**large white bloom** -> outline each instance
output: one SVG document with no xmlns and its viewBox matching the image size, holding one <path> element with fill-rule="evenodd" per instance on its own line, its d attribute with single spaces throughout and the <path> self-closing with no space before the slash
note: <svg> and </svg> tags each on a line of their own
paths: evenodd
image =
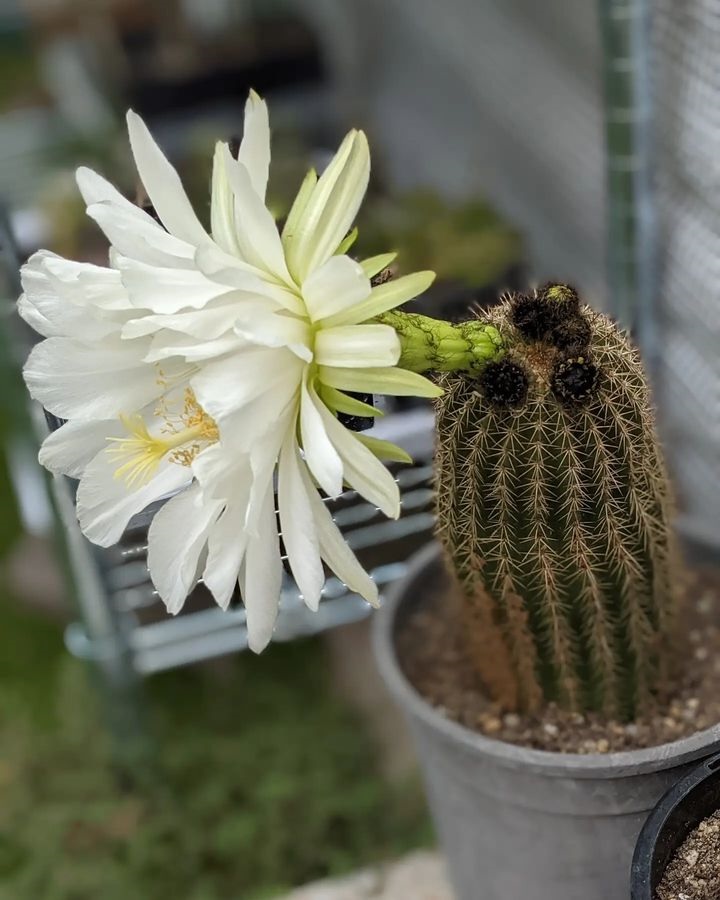
<svg viewBox="0 0 720 900">
<path fill-rule="evenodd" d="M 277 608 L 282 570 L 275 496 L 287 560 L 307 605 L 316 608 L 325 578 L 323 561 L 349 586 L 375 604 L 378 591 L 343 540 L 317 490 L 336 498 L 348 485 L 391 517 L 399 514 L 398 485 L 378 458 L 403 459 L 400 449 L 344 428 L 337 413 L 375 415 L 375 411 L 347 393 L 356 391 L 432 397 L 439 391 L 421 376 L 396 368 L 401 349 L 394 329 L 370 320 L 419 294 L 432 282 L 432 272 L 415 273 L 372 288 L 370 279 L 393 261 L 393 253 L 358 263 L 345 253 L 354 238 L 351 228 L 367 187 L 370 166 L 367 140 L 361 131 L 350 131 L 323 175 L 307 174 L 280 234 L 265 202 L 270 156 L 268 115 L 264 102 L 252 92 L 246 105 L 244 137 L 236 158 L 224 142 L 216 146 L 212 178 L 211 235 L 199 221 L 176 174 L 137 115 L 128 113 L 130 141 L 138 172 L 157 218 L 131 203 L 95 172 L 80 168 L 76 176 L 89 213 L 111 241 L 109 268 L 74 263 L 41 250 L 24 266 L 20 314 L 47 339 L 34 349 L 24 369 L 29 390 L 50 412 L 69 421 L 45 441 L 39 458 L 49 469 L 80 478 L 77 505 L 80 524 L 88 538 L 104 547 L 118 541 L 131 516 L 159 498 L 175 493 L 156 516 L 150 528 L 148 561 L 151 577 L 171 612 L 178 612 L 200 574 L 220 606 L 227 607 L 238 579 L 247 612 L 251 646 L 260 650 L 270 638 Z"/>
</svg>

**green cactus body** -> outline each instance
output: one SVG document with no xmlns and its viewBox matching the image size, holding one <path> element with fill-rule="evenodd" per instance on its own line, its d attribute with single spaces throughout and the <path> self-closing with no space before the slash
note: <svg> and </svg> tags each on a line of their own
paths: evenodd
<svg viewBox="0 0 720 900">
<path fill-rule="evenodd" d="M 481 324 L 497 329 L 506 350 L 501 360 L 488 362 L 483 372 L 452 372 L 439 376 L 446 393 L 438 400 L 436 482 L 438 535 L 460 588 L 470 636 L 481 674 L 493 695 L 508 707 L 530 711 L 551 700 L 576 711 L 594 710 L 629 719 L 653 696 L 662 672 L 663 650 L 673 609 L 672 552 L 667 481 L 656 437 L 648 388 L 638 353 L 609 319 L 569 301 L 553 321 L 560 286 L 553 286 L 536 309 L 537 291 L 520 310 L 518 300 L 508 299 L 480 316 Z"/>
</svg>

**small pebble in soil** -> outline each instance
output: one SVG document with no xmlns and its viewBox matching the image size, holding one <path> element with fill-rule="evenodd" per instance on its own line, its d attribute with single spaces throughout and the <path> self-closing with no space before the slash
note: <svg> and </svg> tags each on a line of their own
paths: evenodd
<svg viewBox="0 0 720 900">
<path fill-rule="evenodd" d="M 720 896 L 720 810 L 701 823 L 688 837 L 671 860 L 657 889 L 655 900 L 718 900 Z"/>
</svg>

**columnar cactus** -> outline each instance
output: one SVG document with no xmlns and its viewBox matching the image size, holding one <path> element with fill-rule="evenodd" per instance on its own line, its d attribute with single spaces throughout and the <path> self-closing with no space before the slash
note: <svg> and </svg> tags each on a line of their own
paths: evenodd
<svg viewBox="0 0 720 900">
<path fill-rule="evenodd" d="M 647 383 L 637 351 L 607 317 L 581 307 L 574 290 L 562 285 L 549 285 L 533 294 L 510 297 L 480 316 L 483 323 L 499 331 L 505 350 L 503 358 L 488 362 L 479 374 L 455 372 L 440 377 L 446 393 L 437 402 L 437 531 L 462 592 L 479 668 L 490 690 L 508 706 L 529 711 L 550 700 L 575 710 L 598 710 L 630 719 L 651 696 L 662 670 L 664 642 L 673 608 L 668 485 L 655 433 Z"/>
</svg>

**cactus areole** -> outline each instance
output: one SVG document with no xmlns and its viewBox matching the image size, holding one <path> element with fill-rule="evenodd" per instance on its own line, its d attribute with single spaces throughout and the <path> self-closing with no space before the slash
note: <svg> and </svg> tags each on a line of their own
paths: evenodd
<svg viewBox="0 0 720 900">
<path fill-rule="evenodd" d="M 389 313 L 404 345 L 401 364 L 419 371 L 435 369 L 446 392 L 437 402 L 436 504 L 438 536 L 461 593 L 466 630 L 486 689 L 507 708 L 533 712 L 549 701 L 580 712 L 595 710 L 627 720 L 638 714 L 652 697 L 662 675 L 674 602 L 668 484 L 656 435 L 648 387 L 638 353 L 612 320 L 581 305 L 577 293 L 566 285 L 550 284 L 529 294 L 509 296 L 474 320 L 456 326 L 402 313 Z"/>
</svg>

